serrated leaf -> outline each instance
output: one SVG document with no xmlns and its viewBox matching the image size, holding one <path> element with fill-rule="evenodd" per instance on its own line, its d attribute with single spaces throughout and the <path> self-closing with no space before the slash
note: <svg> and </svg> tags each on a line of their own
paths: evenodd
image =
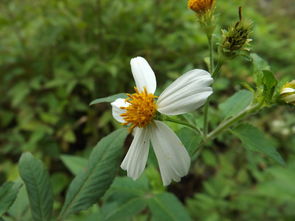
<svg viewBox="0 0 295 221">
<path fill-rule="evenodd" d="M 248 150 L 262 153 L 266 155 L 279 163 L 283 165 L 285 164 L 283 159 L 279 153 L 276 150 L 272 141 L 263 134 L 263 132 L 251 125 L 247 124 L 242 124 L 232 130 L 233 134 L 239 138 L 242 142 L 245 148 Z"/>
<path fill-rule="evenodd" d="M 245 90 L 240 90 L 242 91 L 239 91 L 229 98 L 226 101 L 219 105 L 219 107 L 224 117 L 226 118 L 234 116 L 246 108 L 251 102 L 253 98 L 253 93 L 249 91 Z"/>
<path fill-rule="evenodd" d="M 66 166 L 73 174 L 74 175 L 76 175 L 84 169 L 87 165 L 87 159 L 85 159 L 81 157 L 66 155 L 61 155 L 61 159 Z"/>
<path fill-rule="evenodd" d="M 0 188 L 0 217 L 8 210 L 15 200 L 17 196 L 19 190 L 22 185 L 20 183 L 6 182 Z"/>
<path fill-rule="evenodd" d="M 24 182 L 28 193 L 32 215 L 34 221 L 49 221 L 51 218 L 53 206 L 53 197 L 52 188 L 49 176 L 47 171 L 41 161 L 33 157 L 31 153 L 24 153 L 21 157 L 19 163 L 19 169 L 20 175 Z"/>
<path fill-rule="evenodd" d="M 174 221 L 180 221 L 178 220 L 185 221 L 190 221 L 191 219 L 183 205 L 179 201 L 173 194 L 167 193 L 162 193 L 157 195 L 156 195 L 148 200 L 148 205 L 151 211 L 152 215 L 152 221 L 161 221 L 165 220 Z"/>
<path fill-rule="evenodd" d="M 117 94 L 110 96 L 102 98 L 98 98 L 98 99 L 94 100 L 89 104 L 92 105 L 105 102 L 112 102 L 119 98 L 124 98 L 128 97 L 126 95 L 126 93 L 120 93 L 118 94 Z"/>
<path fill-rule="evenodd" d="M 121 129 L 117 130 L 102 139 L 96 146 L 91 153 L 85 171 L 79 173 L 74 179 L 71 183 L 66 195 L 66 200 L 61 212 L 60 217 L 63 218 L 71 214 L 88 208 L 99 200 L 110 186 L 115 176 L 116 172 L 119 167 L 119 161 L 121 154 L 124 141 L 129 131 L 125 128 Z"/>
</svg>

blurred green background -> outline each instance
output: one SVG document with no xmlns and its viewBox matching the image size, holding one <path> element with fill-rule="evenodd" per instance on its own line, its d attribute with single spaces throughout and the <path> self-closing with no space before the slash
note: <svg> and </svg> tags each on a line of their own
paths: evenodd
<svg viewBox="0 0 295 221">
<path fill-rule="evenodd" d="M 187 9 L 186 1 L 172 0 L 120 0 L 114 1 L 100 0 L 2 0 L 0 4 L 0 176 L 0 183 L 18 178 L 17 162 L 22 152 L 29 151 L 44 161 L 50 170 L 56 198 L 61 203 L 64 198 L 64 191 L 73 176 L 61 159 L 64 154 L 86 157 L 98 140 L 120 126 L 112 119 L 110 104 L 88 105 L 96 98 L 123 92 L 131 92 L 134 85 L 129 63 L 131 58 L 140 55 L 147 59 L 155 71 L 160 91 L 173 80 L 186 71 L 193 68 L 206 68 L 205 59 L 208 55 L 207 41 L 198 24 L 194 13 Z M 221 137 L 213 143 L 211 149 L 206 149 L 190 174 L 180 183 L 171 185 L 168 190 L 176 195 L 183 203 L 194 220 L 295 220 L 295 126 L 294 107 L 276 107 L 266 110 L 257 117 L 252 119 L 253 123 L 267 132 L 288 164 L 284 168 L 270 160 L 245 151 L 237 140 L 227 136 Z M 215 34 L 215 41 L 219 42 L 221 29 L 237 22 L 237 6 L 243 6 L 243 15 L 254 22 L 252 50 L 269 62 L 278 79 L 294 80 L 295 24 L 295 6 L 292 0 L 255 0 L 239 1 L 217 1 L 216 20 L 218 24 Z M 215 95 L 211 101 L 214 108 L 236 91 L 242 88 L 241 83 L 252 82 L 250 63 L 241 57 L 225 64 L 222 69 L 222 76 L 215 84 Z M 132 220 L 144 220 L 144 211 Z M 212 121 L 218 114 L 218 110 L 213 109 L 211 115 Z"/>
</svg>

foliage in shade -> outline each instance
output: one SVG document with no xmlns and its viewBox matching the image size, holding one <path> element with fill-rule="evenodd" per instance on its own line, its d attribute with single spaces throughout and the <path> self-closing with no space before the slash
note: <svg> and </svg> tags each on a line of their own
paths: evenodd
<svg viewBox="0 0 295 221">
<path fill-rule="evenodd" d="M 241 124 L 232 131 L 234 135 L 238 137 L 242 142 L 244 147 L 248 150 L 262 153 L 283 165 L 285 164 L 283 159 L 279 153 L 277 152 L 275 147 L 272 141 L 268 138 L 257 128 L 249 124 Z"/>
<path fill-rule="evenodd" d="M 0 217 L 7 211 L 15 200 L 17 196 L 19 190 L 22 185 L 20 183 L 6 182 L 0 188 Z"/>
<path fill-rule="evenodd" d="M 116 174 L 116 172 L 119 167 L 119 160 L 121 156 L 123 144 L 128 133 L 128 131 L 126 128 L 122 128 L 115 131 L 110 134 L 102 139 L 96 146 L 91 153 L 89 159 L 88 164 L 85 170 L 80 172 L 74 179 L 71 183 L 67 192 L 65 202 L 60 215 L 61 218 L 64 218 L 71 214 L 88 208 L 99 200 L 100 198 L 110 186 Z"/>
<path fill-rule="evenodd" d="M 24 181 L 30 202 L 32 217 L 34 221 L 49 221 L 51 218 L 53 206 L 53 197 L 52 188 L 49 176 L 47 171 L 41 161 L 33 157 L 31 153 L 24 153 L 21 157 L 19 163 L 19 169 L 20 175 L 23 180 Z"/>
</svg>

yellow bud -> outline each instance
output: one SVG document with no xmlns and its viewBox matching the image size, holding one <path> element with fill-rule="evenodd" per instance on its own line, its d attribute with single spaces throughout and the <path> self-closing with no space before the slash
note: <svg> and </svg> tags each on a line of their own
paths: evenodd
<svg viewBox="0 0 295 221">
<path fill-rule="evenodd" d="M 194 11 L 199 14 L 202 14 L 210 10 L 211 10 L 212 7 L 215 1 L 216 0 L 189 0 L 188 3 L 188 7 Z"/>
<path fill-rule="evenodd" d="M 294 80 L 290 82 L 285 84 L 281 89 L 280 93 L 281 97 L 282 100 L 287 103 L 295 105 L 295 80 Z"/>
</svg>

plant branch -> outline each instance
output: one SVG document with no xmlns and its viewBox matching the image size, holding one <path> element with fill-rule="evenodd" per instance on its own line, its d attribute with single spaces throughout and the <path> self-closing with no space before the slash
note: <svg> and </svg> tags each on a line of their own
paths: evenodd
<svg viewBox="0 0 295 221">
<path fill-rule="evenodd" d="M 249 106 L 244 110 L 235 116 L 224 121 L 211 132 L 207 135 L 206 134 L 205 138 L 198 149 L 193 153 L 193 158 L 192 156 L 193 161 L 196 160 L 199 155 L 203 149 L 206 143 L 208 143 L 208 141 L 212 140 L 237 122 L 251 114 L 256 111 L 260 109 L 261 105 L 260 103 L 252 105 Z"/>
</svg>

